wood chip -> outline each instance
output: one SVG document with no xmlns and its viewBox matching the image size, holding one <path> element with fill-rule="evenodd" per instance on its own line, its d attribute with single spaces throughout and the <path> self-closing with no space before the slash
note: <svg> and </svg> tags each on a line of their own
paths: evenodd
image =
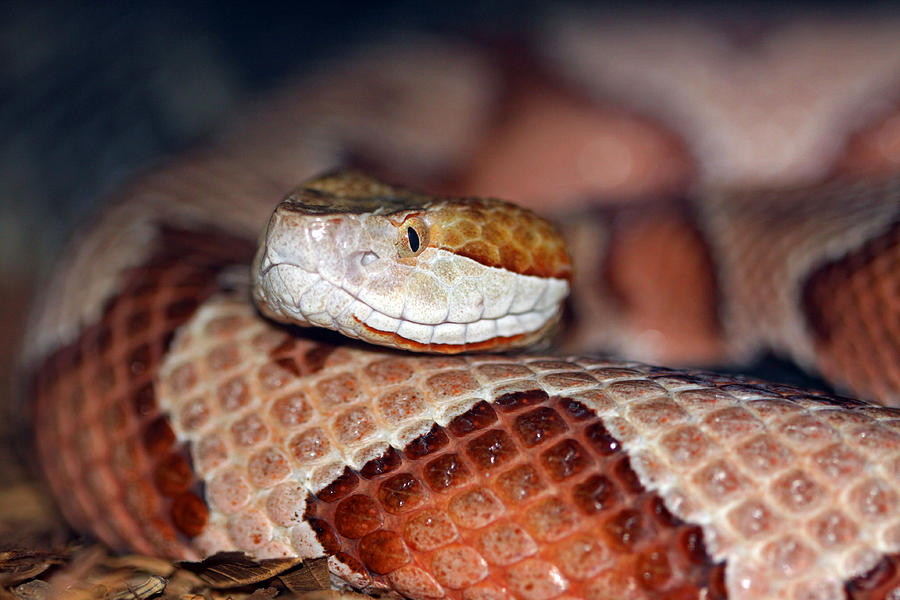
<svg viewBox="0 0 900 600">
<path fill-rule="evenodd" d="M 166 579 L 157 575 L 149 575 L 141 580 L 136 584 L 129 583 L 125 589 L 116 592 L 109 596 L 109 600 L 145 600 L 163 592 L 166 587 Z"/>
<path fill-rule="evenodd" d="M 257 583 L 271 579 L 302 562 L 301 558 L 292 558 L 270 559 L 256 561 L 241 552 L 220 552 L 198 563 L 188 562 L 175 563 L 179 567 L 194 573 L 212 588 L 223 589 L 242 586 Z"/>
<path fill-rule="evenodd" d="M 291 592 L 308 592 L 322 590 L 326 590 L 331 588 L 331 581 L 326 557 L 304 561 L 298 566 L 283 573 L 278 577 Z"/>
</svg>

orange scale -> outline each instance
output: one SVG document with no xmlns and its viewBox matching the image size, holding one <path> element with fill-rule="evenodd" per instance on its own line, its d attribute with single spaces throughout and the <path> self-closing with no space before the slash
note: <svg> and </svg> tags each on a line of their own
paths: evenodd
<svg viewBox="0 0 900 600">
<path fill-rule="evenodd" d="M 469 529 L 477 529 L 497 520 L 504 512 L 505 508 L 501 501 L 489 490 L 483 487 L 476 487 L 459 493 L 452 497 L 448 505 L 448 510 L 455 523 L 461 527 Z"/>
<path fill-rule="evenodd" d="M 532 497 L 544 490 L 546 486 L 537 470 L 530 464 L 523 464 L 501 473 L 494 481 L 494 487 L 507 502 L 520 502 Z"/>
<path fill-rule="evenodd" d="M 448 423 L 447 427 L 455 436 L 462 437 L 486 427 L 497 421 L 497 416 L 493 407 L 488 403 L 484 401 L 480 401 L 463 414 L 457 416 Z"/>
<path fill-rule="evenodd" d="M 464 591 L 462 596 L 464 600 L 513 600 L 513 596 L 503 587 L 492 583 L 483 583 L 468 588 Z"/>
<path fill-rule="evenodd" d="M 526 559 L 510 567 L 507 571 L 506 584 L 518 597 L 524 600 L 549 600 L 565 592 L 569 586 L 569 581 L 555 565 L 546 561 L 538 559 Z"/>
<path fill-rule="evenodd" d="M 441 547 L 457 539 L 459 535 L 456 527 L 444 511 L 427 509 L 408 519 L 404 527 L 403 536 L 408 545 L 413 549 L 422 552 L 433 550 Z"/>
<path fill-rule="evenodd" d="M 451 589 L 461 589 L 472 585 L 484 579 L 488 574 L 488 565 L 484 558 L 473 548 L 466 545 L 454 544 L 435 551 L 432 556 L 431 571 L 440 584 Z"/>
<path fill-rule="evenodd" d="M 478 533 L 475 539 L 476 546 L 489 563 L 500 566 L 510 565 L 537 553 L 539 548 L 536 542 L 522 526 L 513 522 L 502 522 Z"/>
<path fill-rule="evenodd" d="M 388 578 L 393 587 L 399 592 L 407 597 L 428 600 L 432 599 L 436 600 L 445 596 L 445 592 L 437 581 L 426 571 L 414 565 L 406 565 L 396 569 L 389 574 Z"/>
<path fill-rule="evenodd" d="M 521 442 L 528 448 L 536 446 L 567 431 L 568 427 L 562 417 L 550 407 L 542 406 L 516 416 L 513 424 L 513 428 Z"/>
<path fill-rule="evenodd" d="M 599 574 L 604 567 L 612 566 L 613 556 L 609 548 L 591 535 L 579 534 L 558 544 L 547 555 L 555 558 L 555 563 L 559 565 L 566 576 L 575 580 L 584 580 Z"/>
</svg>

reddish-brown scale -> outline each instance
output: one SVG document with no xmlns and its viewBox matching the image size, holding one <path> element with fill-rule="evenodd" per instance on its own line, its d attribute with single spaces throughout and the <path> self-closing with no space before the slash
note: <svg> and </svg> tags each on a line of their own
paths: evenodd
<svg viewBox="0 0 900 600">
<path fill-rule="evenodd" d="M 409 458 L 415 460 L 428 455 L 444 447 L 450 441 L 443 428 L 436 425 L 427 433 L 410 442 L 404 450 L 405 455 Z"/>
<path fill-rule="evenodd" d="M 478 403 L 443 427 L 436 426 L 404 448 L 369 462 L 362 470 L 367 474 L 349 484 L 336 482 L 311 499 L 306 517 L 334 525 L 323 533 L 314 527 L 323 545 L 336 551 L 373 578 L 407 595 L 463 599 L 517 597 L 532 600 L 546 600 L 556 597 L 609 597 L 686 598 L 724 598 L 723 570 L 713 565 L 704 547 L 702 532 L 671 514 L 657 495 L 644 490 L 620 445 L 591 410 L 571 397 L 548 397 L 544 392 L 526 390 L 499 396 L 494 404 Z M 393 468 L 382 472 L 388 456 Z M 340 480 L 353 479 L 348 469 Z"/>
<path fill-rule="evenodd" d="M 396 469 L 401 465 L 402 459 L 398 451 L 390 446 L 381 457 L 369 461 L 364 465 L 360 471 L 360 475 L 366 479 L 371 479 L 379 475 L 390 472 Z"/>
<path fill-rule="evenodd" d="M 900 385 L 900 304 L 896 302 L 900 269 L 900 221 L 896 221 L 882 234 L 872 239 L 846 255 L 816 270 L 804 283 L 802 300 L 810 328 L 814 336 L 818 367 L 826 376 L 868 397 L 885 399 L 896 398 Z"/>
<path fill-rule="evenodd" d="M 111 547 L 182 557 L 192 555 L 185 542 L 203 531 L 210 516 L 184 447 L 178 444 L 168 419 L 159 413 L 153 383 L 164 353 L 168 350 L 175 330 L 191 316 L 198 303 L 217 291 L 216 275 L 225 265 L 248 262 L 254 249 L 248 243 L 221 233 L 197 234 L 165 228 L 145 263 L 123 273 L 121 293 L 107 304 L 98 323 L 86 329 L 79 338 L 48 358 L 35 381 L 36 396 L 35 415 L 39 456 L 57 496 L 74 499 L 62 505 L 71 523 L 97 534 Z M 196 383 L 196 374 L 188 369 L 174 374 L 174 384 L 188 395 Z M 60 448 L 76 448 L 80 458 L 71 457 L 56 454 Z M 203 411 L 199 408 L 183 419 L 203 419 Z M 227 348 L 222 348 L 217 359 L 226 363 L 230 356 Z"/>
<path fill-rule="evenodd" d="M 331 483 L 317 493 L 317 498 L 326 502 L 334 502 L 347 495 L 357 487 L 359 483 L 359 476 L 347 466 L 342 473 Z"/>
</svg>

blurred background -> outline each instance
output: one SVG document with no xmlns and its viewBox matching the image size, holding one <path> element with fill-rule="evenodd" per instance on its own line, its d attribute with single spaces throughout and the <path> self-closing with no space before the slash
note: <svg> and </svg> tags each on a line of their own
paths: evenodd
<svg viewBox="0 0 900 600">
<path fill-rule="evenodd" d="M 176 154 L 208 146 L 226 148 L 236 139 L 261 156 L 282 144 L 297 144 L 296 160 L 282 168 L 297 180 L 340 164 L 361 165 L 399 181 L 450 192 L 498 195 L 524 202 L 550 215 L 635 198 L 679 194 L 698 186 L 775 186 L 809 183 L 844 174 L 884 173 L 900 169 L 900 13 L 888 3 L 868 5 L 864 12 L 847 3 L 743 6 L 695 3 L 679 8 L 648 3 L 633 4 L 627 13 L 585 3 L 495 1 L 478 3 L 334 2 L 258 6 L 205 2 L 4 2 L 0 8 L 0 228 L 0 379 L 5 407 L 13 396 L 15 359 L 31 299 L 74 229 L 123 183 Z M 808 381 L 769 358 L 759 373 L 775 378 Z M 302 126 L 280 135 L 277 116 L 287 114 Z M 7 480 L 19 471 L 11 461 L 0 461 Z M 247 122 L 259 124 L 260 140 L 242 130 Z"/>
</svg>

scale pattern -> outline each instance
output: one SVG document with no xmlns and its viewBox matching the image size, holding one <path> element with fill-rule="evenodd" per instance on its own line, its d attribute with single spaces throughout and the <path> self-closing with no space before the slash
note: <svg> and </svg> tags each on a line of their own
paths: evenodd
<svg viewBox="0 0 900 600">
<path fill-rule="evenodd" d="M 78 338 L 52 355 L 35 378 L 35 417 L 38 452 L 49 481 L 69 521 L 99 537 L 106 544 L 120 550 L 130 549 L 149 554 L 197 558 L 184 534 L 197 534 L 206 524 L 206 511 L 198 481 L 192 474 L 186 447 L 178 442 L 158 404 L 155 379 L 177 329 L 193 315 L 199 303 L 221 289 L 215 277 L 225 267 L 252 256 L 252 245 L 224 233 L 163 229 L 143 264 L 123 272 L 120 294 L 107 303 L 98 322 L 84 330 Z"/>
<path fill-rule="evenodd" d="M 900 180 L 895 176 L 861 183 L 851 181 L 788 191 L 716 193 L 698 203 L 701 225 L 713 250 L 723 299 L 720 311 L 732 357 L 748 356 L 767 347 L 825 374 L 834 384 L 853 390 L 855 396 L 895 405 L 900 397 L 894 365 L 898 356 L 895 341 L 883 339 L 880 329 L 892 329 L 899 318 L 896 231 L 900 224 Z M 866 360 L 841 357 L 864 350 Z M 839 323 L 843 319 L 856 320 L 855 325 Z"/>
<path fill-rule="evenodd" d="M 579 499 L 598 477 L 610 480 L 623 509 L 648 525 L 646 544 L 636 544 L 633 554 L 612 551 L 621 589 L 643 590 L 660 576 L 663 590 L 716 589 L 714 563 L 725 564 L 724 585 L 736 598 L 842 598 L 844 583 L 877 567 L 883 556 L 900 551 L 900 411 L 783 386 L 738 382 L 733 378 L 597 360 L 536 357 L 419 357 L 322 344 L 295 338 L 257 319 L 244 302 L 222 299 L 209 301 L 180 333 L 161 370 L 160 402 L 172 415 L 177 438 L 190 444 L 195 472 L 206 484 L 210 523 L 194 541 L 202 554 L 239 548 L 258 556 L 329 554 L 333 572 L 356 587 L 377 589 L 387 585 L 415 598 L 465 594 L 470 587 L 495 586 L 524 599 L 532 596 L 508 586 L 511 566 L 492 564 L 483 550 L 487 533 L 502 524 L 526 533 L 545 569 L 541 599 L 579 590 L 575 595 L 589 598 L 599 573 L 576 577 L 566 556 L 587 531 L 613 548 L 624 544 L 608 532 L 610 522 L 628 539 L 628 520 L 615 510 L 586 515 Z M 693 525 L 700 528 L 709 557 L 695 564 L 677 542 Z M 442 544 L 415 546 L 423 521 L 457 553 L 441 553 Z M 656 575 L 634 575 L 652 555 L 664 565 Z M 620 448 L 621 457 L 606 456 L 595 438 Z M 587 495 L 602 505 L 603 492 Z M 663 557 L 659 548 L 676 548 Z"/>
<path fill-rule="evenodd" d="M 886 231 L 845 256 L 818 269 L 805 286 L 803 300 L 815 339 L 816 350 L 821 371 L 835 380 L 844 382 L 859 393 L 895 405 L 900 403 L 900 277 L 900 217 Z M 857 358 L 864 354 L 870 358 L 862 361 Z"/>
</svg>

